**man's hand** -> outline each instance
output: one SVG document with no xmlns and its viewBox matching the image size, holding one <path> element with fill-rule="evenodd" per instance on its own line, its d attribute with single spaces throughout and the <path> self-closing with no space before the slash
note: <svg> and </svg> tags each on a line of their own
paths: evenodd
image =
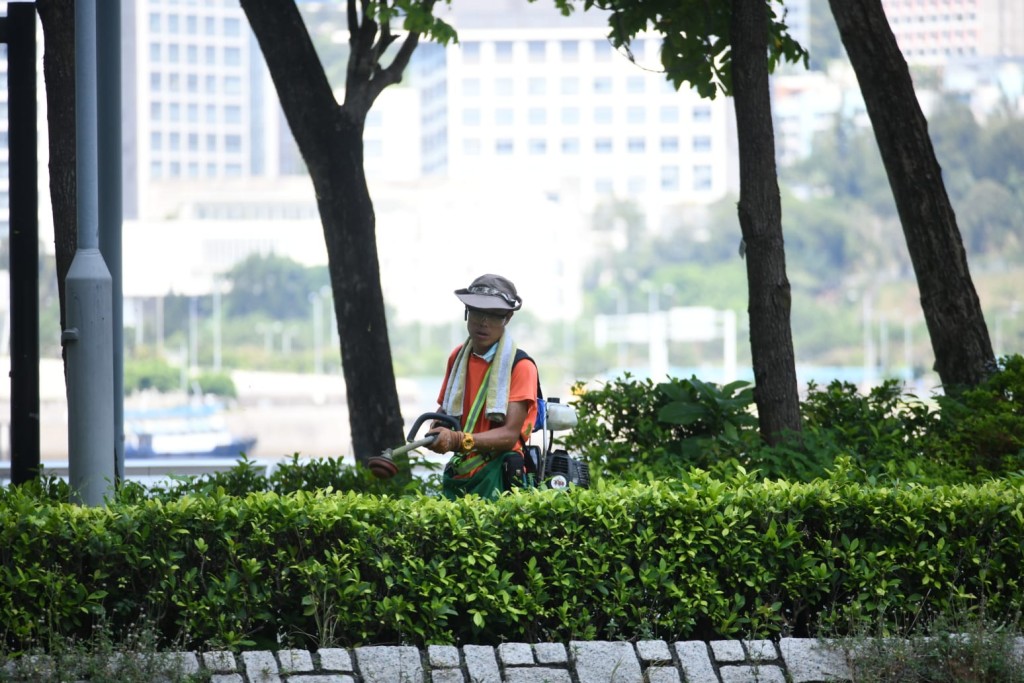
<svg viewBox="0 0 1024 683">
<path fill-rule="evenodd" d="M 458 452 L 461 448 L 462 443 L 464 436 L 463 432 L 451 430 L 444 427 L 439 427 L 426 433 L 431 434 L 436 434 L 437 436 L 433 442 L 427 446 L 431 450 L 438 453 L 445 453 L 453 451 Z"/>
</svg>

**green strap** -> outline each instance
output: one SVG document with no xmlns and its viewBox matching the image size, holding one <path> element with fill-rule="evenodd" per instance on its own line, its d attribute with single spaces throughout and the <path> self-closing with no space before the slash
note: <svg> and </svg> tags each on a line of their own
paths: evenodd
<svg viewBox="0 0 1024 683">
<path fill-rule="evenodd" d="M 464 431 L 471 433 L 483 408 L 486 398 L 486 390 L 492 365 L 488 365 L 487 369 L 479 387 L 473 402 L 467 419 L 464 423 Z"/>
</svg>

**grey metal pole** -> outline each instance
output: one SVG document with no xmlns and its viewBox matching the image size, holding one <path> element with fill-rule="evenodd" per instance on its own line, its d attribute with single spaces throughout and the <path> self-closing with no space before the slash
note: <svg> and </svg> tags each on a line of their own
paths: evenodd
<svg viewBox="0 0 1024 683">
<path fill-rule="evenodd" d="M 99 211 L 100 249 L 111 274 L 112 286 L 113 375 L 115 469 L 118 482 L 124 478 L 124 350 L 123 327 L 122 205 L 121 66 L 121 0 L 97 0 L 97 111 L 99 123 L 98 134 Z"/>
<path fill-rule="evenodd" d="M 61 342 L 66 346 L 68 395 L 69 473 L 72 501 L 88 505 L 103 505 L 106 496 L 112 492 L 115 480 L 114 437 L 112 289 L 111 275 L 98 248 L 98 180 L 96 22 L 96 7 L 94 2 L 75 2 L 76 170 L 78 246 L 66 279 L 67 319 Z"/>
</svg>

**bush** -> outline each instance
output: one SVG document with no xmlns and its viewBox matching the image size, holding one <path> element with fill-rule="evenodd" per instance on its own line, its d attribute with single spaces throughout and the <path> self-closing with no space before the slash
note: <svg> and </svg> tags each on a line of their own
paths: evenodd
<svg viewBox="0 0 1024 683">
<path fill-rule="evenodd" d="M 126 360 L 124 364 L 124 388 L 126 393 L 133 393 L 146 390 L 155 390 L 161 392 L 171 392 L 181 387 L 181 369 L 170 366 L 165 360 L 158 358 L 140 358 L 142 359 Z"/>
<path fill-rule="evenodd" d="M 832 479 L 811 484 L 759 483 L 746 476 L 724 481 L 694 472 L 686 482 L 602 486 L 589 490 L 520 492 L 491 501 L 317 493 L 227 495 L 219 490 L 169 501 L 153 499 L 98 508 L 43 504 L 31 493 L 14 488 L 0 494 L 0 637 L 16 650 L 51 632 L 83 637 L 100 620 L 116 629 L 151 614 L 162 640 L 216 647 L 389 643 L 480 643 L 652 638 L 669 640 L 806 636 L 821 628 L 831 634 L 897 622 L 904 607 L 925 604 L 936 613 L 983 600 L 992 619 L 1010 620 L 1024 598 L 1020 577 L 1024 568 L 1024 489 L 996 481 L 983 486 L 879 488 L 849 482 L 840 468 Z"/>
</svg>

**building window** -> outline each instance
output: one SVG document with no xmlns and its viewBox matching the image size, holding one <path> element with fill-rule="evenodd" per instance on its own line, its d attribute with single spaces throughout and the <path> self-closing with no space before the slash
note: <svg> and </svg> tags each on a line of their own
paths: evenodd
<svg viewBox="0 0 1024 683">
<path fill-rule="evenodd" d="M 242 108 L 238 105 L 228 105 L 224 107 L 225 123 L 232 124 L 238 124 L 242 123 Z"/>
<path fill-rule="evenodd" d="M 168 75 L 168 88 L 170 92 L 175 93 L 180 92 L 180 74 L 175 72 Z"/>
<path fill-rule="evenodd" d="M 613 146 L 611 138 L 600 137 L 602 138 L 596 138 L 594 144 L 595 152 L 599 154 L 609 154 L 612 152 Z"/>
<path fill-rule="evenodd" d="M 180 134 L 176 132 L 171 132 L 168 137 L 168 147 L 170 151 L 175 152 L 180 151 L 181 146 L 180 143 Z"/>
<path fill-rule="evenodd" d="M 712 189 L 712 167 L 709 165 L 697 165 L 693 167 L 693 189 L 697 191 L 705 191 Z"/>
<path fill-rule="evenodd" d="M 612 81 L 610 77 L 602 76 L 594 79 L 593 88 L 593 92 L 597 94 L 608 94 L 612 92 Z"/>
<path fill-rule="evenodd" d="M 514 113 L 512 108 L 504 107 L 496 109 L 495 113 L 495 123 L 500 126 L 511 126 L 514 122 Z"/>
<path fill-rule="evenodd" d="M 495 58 L 498 63 L 510 63 L 513 58 L 513 43 L 510 41 L 495 41 Z"/>
<path fill-rule="evenodd" d="M 575 40 L 564 40 L 559 43 L 562 62 L 577 62 L 579 59 L 579 42 Z"/>
<path fill-rule="evenodd" d="M 539 155 L 545 154 L 547 150 L 546 140 L 542 138 L 533 138 L 528 141 L 528 150 L 530 154 Z"/>
<path fill-rule="evenodd" d="M 661 106 L 659 114 L 660 122 L 667 124 L 674 124 L 680 122 L 680 114 L 678 106 Z"/>
<path fill-rule="evenodd" d="M 646 109 L 642 107 L 631 106 L 627 108 L 627 121 L 631 124 L 643 124 L 646 120 Z"/>
<path fill-rule="evenodd" d="M 604 177 L 604 178 L 596 178 L 594 185 L 595 193 L 603 195 L 609 195 L 613 193 L 614 185 L 611 178 Z"/>
<path fill-rule="evenodd" d="M 206 151 L 211 152 L 216 152 L 217 148 L 217 136 L 214 134 L 206 134 Z"/>
<path fill-rule="evenodd" d="M 158 72 L 151 72 L 150 77 L 150 88 L 152 92 L 156 93 L 161 91 L 162 87 L 162 74 Z"/>
<path fill-rule="evenodd" d="M 228 66 L 239 66 L 241 63 L 241 50 L 237 47 L 226 47 L 224 51 L 224 64 Z"/>
<path fill-rule="evenodd" d="M 178 34 L 180 31 L 180 16 L 176 14 L 170 14 L 167 18 L 168 32 L 171 34 Z"/>
<path fill-rule="evenodd" d="M 462 111 L 462 121 L 465 126 L 478 126 L 481 122 L 481 113 L 479 108 L 469 108 Z"/>
<path fill-rule="evenodd" d="M 510 96 L 514 95 L 514 86 L 512 78 L 498 78 L 495 83 L 495 91 L 498 96 Z"/>
<path fill-rule="evenodd" d="M 561 94 L 566 95 L 575 95 L 579 93 L 579 80 L 575 77 L 563 77 L 561 80 Z"/>
<path fill-rule="evenodd" d="M 172 64 L 176 64 L 180 62 L 180 46 L 177 44 L 169 44 L 168 47 L 168 62 Z"/>
<path fill-rule="evenodd" d="M 466 96 L 473 96 L 471 97 L 479 96 L 481 91 L 480 82 L 479 78 L 465 78 L 462 80 L 463 94 Z"/>
<path fill-rule="evenodd" d="M 204 108 L 205 112 L 205 122 L 211 124 L 216 123 L 216 109 L 215 105 L 211 104 L 207 104 Z"/>
<path fill-rule="evenodd" d="M 463 141 L 463 153 L 468 156 L 479 156 L 481 152 L 481 146 L 479 138 L 468 138 Z"/>
<path fill-rule="evenodd" d="M 187 106 L 187 121 L 191 123 L 198 123 L 199 116 L 198 115 L 198 103 L 189 103 Z"/>
<path fill-rule="evenodd" d="M 196 133 L 189 133 L 187 137 L 188 150 L 191 152 L 198 152 L 199 148 L 199 135 Z"/>
<path fill-rule="evenodd" d="M 214 66 L 217 64 L 216 55 L 216 48 L 213 46 L 204 46 L 204 64 L 207 66 Z"/>
<path fill-rule="evenodd" d="M 157 12 L 153 12 L 149 14 L 149 29 L 151 33 L 160 33 L 162 29 L 162 16 Z"/>
<path fill-rule="evenodd" d="M 693 122 L 698 123 L 703 123 L 710 122 L 711 118 L 711 110 L 709 106 L 703 105 L 698 105 L 693 108 L 692 117 Z"/>
<path fill-rule="evenodd" d="M 528 91 L 530 95 L 542 96 L 546 94 L 546 79 L 541 77 L 536 77 L 534 78 L 530 78 L 528 82 Z"/>
<path fill-rule="evenodd" d="M 642 176 L 629 176 L 627 190 L 630 196 L 635 196 L 643 194 L 646 190 L 646 179 Z"/>
<path fill-rule="evenodd" d="M 241 23 L 239 19 L 234 17 L 226 17 L 223 24 L 224 28 L 223 31 L 226 36 L 236 37 L 241 35 Z"/>
<path fill-rule="evenodd" d="M 626 84 L 628 93 L 633 94 L 641 94 L 645 92 L 646 86 L 646 80 L 641 76 L 631 76 L 627 78 Z"/>
<path fill-rule="evenodd" d="M 561 122 L 566 125 L 574 125 L 579 123 L 580 117 L 580 112 L 579 107 L 563 107 L 561 110 Z"/>
<path fill-rule="evenodd" d="M 632 137 L 627 140 L 627 149 L 629 153 L 643 153 L 645 150 L 645 139 L 641 137 Z"/>
<path fill-rule="evenodd" d="M 149 43 L 149 60 L 154 64 L 159 64 L 162 60 L 162 47 L 160 43 L 154 42 Z"/>
<path fill-rule="evenodd" d="M 710 152 L 712 147 L 711 136 L 694 136 L 692 143 L 692 148 L 694 152 Z"/>
<path fill-rule="evenodd" d="M 501 138 L 495 141 L 495 150 L 497 155 L 511 155 L 514 150 L 513 140 L 508 138 Z"/>
<path fill-rule="evenodd" d="M 195 65 L 198 64 L 198 45 L 191 44 L 186 47 L 187 63 L 191 65 Z"/>
<path fill-rule="evenodd" d="M 198 74 L 188 74 L 187 79 L 187 92 L 191 94 L 198 94 L 199 89 L 198 80 Z"/>
<path fill-rule="evenodd" d="M 215 18 L 212 16 L 208 16 L 204 18 L 204 33 L 209 36 L 216 34 L 216 29 Z"/>
<path fill-rule="evenodd" d="M 539 107 L 533 107 L 528 110 L 528 120 L 531 125 L 542 125 L 546 124 L 546 109 Z"/>
<path fill-rule="evenodd" d="M 150 152 L 158 152 L 162 150 L 163 141 L 163 137 L 161 131 L 153 131 L 150 135 Z"/>
<path fill-rule="evenodd" d="M 661 171 L 660 185 L 663 191 L 677 191 L 679 188 L 679 167 L 673 165 L 669 166 L 662 166 Z"/>
<path fill-rule="evenodd" d="M 241 78 L 237 76 L 227 76 L 224 80 L 224 93 L 233 95 L 241 93 Z"/>
<path fill-rule="evenodd" d="M 563 138 L 561 142 L 561 149 L 563 154 L 575 155 L 579 153 L 580 149 L 580 142 L 578 138 L 573 137 L 569 138 Z"/>
<path fill-rule="evenodd" d="M 611 124 L 613 120 L 613 115 L 612 108 L 608 106 L 602 106 L 600 107 L 596 107 L 593 112 L 594 118 L 594 123 L 599 124 Z"/>
<path fill-rule="evenodd" d="M 461 43 L 463 60 L 465 63 L 472 64 L 478 64 L 480 61 L 480 42 L 467 42 L 465 43 Z"/>
<path fill-rule="evenodd" d="M 600 62 L 607 62 L 611 61 L 613 50 L 610 42 L 606 39 L 592 41 L 594 57 L 595 61 Z"/>
<path fill-rule="evenodd" d="M 544 62 L 546 55 L 546 43 L 543 41 L 535 41 L 528 41 L 528 50 L 529 60 L 535 63 Z"/>
<path fill-rule="evenodd" d="M 198 18 L 195 14 L 191 14 L 186 17 L 186 30 L 187 34 L 193 36 L 198 34 Z"/>
<path fill-rule="evenodd" d="M 236 154 L 242 152 L 242 139 L 240 135 L 234 134 L 225 135 L 225 152 Z"/>
<path fill-rule="evenodd" d="M 679 142 L 679 138 L 675 136 L 666 136 L 661 138 L 660 143 L 660 148 L 663 153 L 678 153 L 680 148 Z"/>
<path fill-rule="evenodd" d="M 181 120 L 180 111 L 180 103 L 176 102 L 171 102 L 169 105 L 169 120 L 172 122 L 177 122 Z"/>
<path fill-rule="evenodd" d="M 154 101 L 150 103 L 150 117 L 153 122 L 157 122 L 161 121 L 162 117 L 162 103 Z"/>
</svg>

